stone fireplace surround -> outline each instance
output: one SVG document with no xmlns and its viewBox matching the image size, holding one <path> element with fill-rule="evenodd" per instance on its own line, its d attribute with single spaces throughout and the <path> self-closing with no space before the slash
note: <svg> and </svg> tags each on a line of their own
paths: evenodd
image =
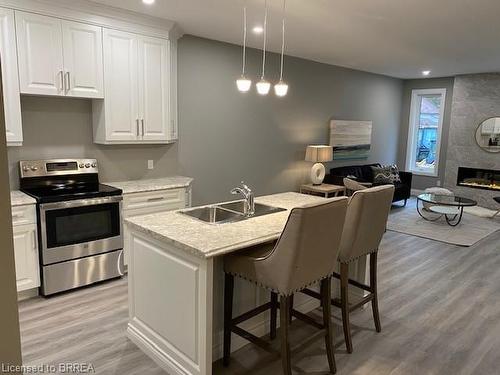
<svg viewBox="0 0 500 375">
<path fill-rule="evenodd" d="M 478 146 L 475 140 L 475 132 L 479 123 L 490 117 L 500 116 L 500 74 L 496 73 L 480 74 L 457 76 L 454 81 L 454 85 L 449 134 L 445 173 L 444 186 L 458 195 L 476 200 L 480 206 L 497 210 L 499 205 L 492 198 L 500 195 L 500 191 L 496 190 L 477 189 L 466 186 L 458 186 L 457 183 L 459 167 L 463 167 L 493 170 L 500 170 L 500 154 L 490 153 L 483 150 Z"/>
</svg>

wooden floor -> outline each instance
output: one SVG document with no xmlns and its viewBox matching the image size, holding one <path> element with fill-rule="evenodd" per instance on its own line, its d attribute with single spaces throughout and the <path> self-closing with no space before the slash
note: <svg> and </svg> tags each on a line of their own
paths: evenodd
<svg viewBox="0 0 500 375">
<path fill-rule="evenodd" d="M 334 308 L 334 318 L 336 325 L 336 355 L 338 374 L 419 374 L 469 374 L 479 375 L 500 373 L 500 231 L 468 249 L 393 232 L 386 232 L 379 255 L 379 291 L 382 332 L 377 334 L 374 329 L 370 308 L 352 314 L 354 353 L 346 353 L 340 328 L 339 311 Z M 117 280 L 48 299 L 37 298 L 19 303 L 24 364 L 39 364 L 67 362 L 93 363 L 97 374 L 163 374 L 161 370 L 125 337 L 127 317 L 127 299 L 126 280 Z M 291 334 L 292 345 L 301 344 L 300 350 L 292 355 L 294 373 L 307 374 L 325 374 L 328 368 L 323 339 L 319 337 L 311 339 L 314 329 L 294 321 Z M 280 373 L 280 357 L 267 354 L 250 344 L 233 354 L 231 366 L 225 369 L 218 363 L 214 364 L 214 374 L 246 374 L 259 375 Z M 321 317 L 317 311 L 314 316 Z"/>
</svg>

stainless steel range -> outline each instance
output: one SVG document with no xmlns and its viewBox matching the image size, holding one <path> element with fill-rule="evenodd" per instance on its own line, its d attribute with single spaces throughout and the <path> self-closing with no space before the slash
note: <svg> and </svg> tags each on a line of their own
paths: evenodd
<svg viewBox="0 0 500 375">
<path fill-rule="evenodd" d="M 67 290 L 123 275 L 123 243 L 121 214 L 122 190 L 99 183 L 97 159 L 58 159 L 47 160 L 20 161 L 20 190 L 37 199 L 38 230 L 41 276 L 41 294 L 45 296 Z"/>
</svg>

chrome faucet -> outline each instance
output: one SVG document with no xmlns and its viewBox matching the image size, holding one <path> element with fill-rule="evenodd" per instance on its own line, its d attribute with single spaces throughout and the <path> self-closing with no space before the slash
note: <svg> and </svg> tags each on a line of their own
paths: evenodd
<svg viewBox="0 0 500 375">
<path fill-rule="evenodd" d="M 230 192 L 234 195 L 239 194 L 240 194 L 244 197 L 245 201 L 244 208 L 244 212 L 245 216 L 250 216 L 254 214 L 255 210 L 254 195 L 251 189 L 242 181 L 241 182 L 241 186 L 233 188 Z"/>
</svg>

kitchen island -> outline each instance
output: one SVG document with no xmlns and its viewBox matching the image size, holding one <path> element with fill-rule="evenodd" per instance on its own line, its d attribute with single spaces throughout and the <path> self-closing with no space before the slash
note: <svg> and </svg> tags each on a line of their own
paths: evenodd
<svg viewBox="0 0 500 375">
<path fill-rule="evenodd" d="M 220 259 L 223 254 L 243 250 L 251 246 L 278 239 L 285 225 L 291 209 L 306 204 L 323 202 L 325 198 L 295 193 L 282 193 L 256 198 L 255 202 L 285 209 L 284 211 L 224 224 L 209 224 L 185 215 L 177 211 L 160 213 L 126 219 L 126 223 L 131 234 L 131 251 L 129 263 L 129 320 L 127 334 L 131 340 L 170 374 L 212 374 L 212 360 L 220 358 L 222 343 L 222 282 L 223 274 Z M 258 305 L 268 298 L 268 293 L 243 281 L 235 287 L 240 288 L 239 299 L 235 303 L 235 314 Z M 253 320 L 245 327 L 258 336 L 266 334 L 268 321 L 264 315 Z M 307 312 L 317 307 L 318 302 L 305 296 L 296 300 L 296 309 Z M 243 340 L 234 340 L 233 350 L 247 343 Z"/>
</svg>

